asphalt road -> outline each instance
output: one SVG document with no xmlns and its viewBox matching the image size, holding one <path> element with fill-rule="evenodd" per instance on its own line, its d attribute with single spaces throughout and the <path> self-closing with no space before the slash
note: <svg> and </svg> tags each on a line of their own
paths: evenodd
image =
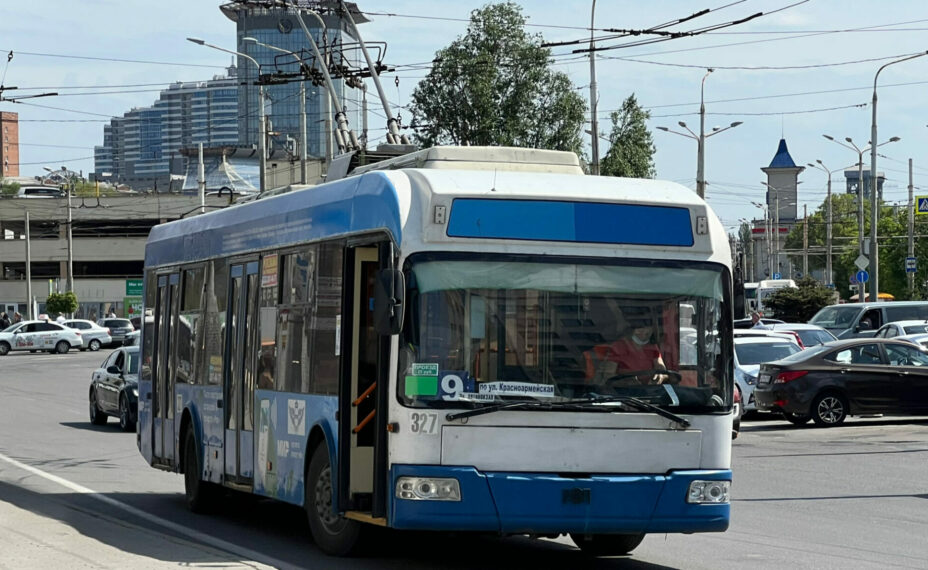
<svg viewBox="0 0 928 570">
<path fill-rule="evenodd" d="M 237 567 L 422 569 L 431 568 L 497 568 L 766 569 L 927 568 L 928 564 L 928 418 L 851 418 L 844 426 L 830 429 L 796 428 L 784 421 L 746 421 L 733 449 L 733 524 L 726 533 L 695 535 L 650 535 L 630 557 L 588 560 L 567 539 L 539 540 L 517 537 L 501 539 L 457 534 L 379 532 L 368 555 L 348 562 L 327 557 L 314 547 L 301 509 L 230 493 L 214 515 L 196 516 L 185 510 L 182 477 L 147 467 L 137 451 L 134 434 L 121 432 L 114 418 L 107 426 L 92 426 L 88 421 L 87 394 L 91 370 L 102 362 L 108 351 L 62 355 L 16 353 L 0 358 L 0 569 L 97 568 Z"/>
</svg>

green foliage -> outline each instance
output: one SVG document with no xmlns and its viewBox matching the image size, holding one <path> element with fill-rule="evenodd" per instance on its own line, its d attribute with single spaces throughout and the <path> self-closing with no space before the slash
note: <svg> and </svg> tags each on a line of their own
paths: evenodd
<svg viewBox="0 0 928 570">
<path fill-rule="evenodd" d="M 798 288 L 786 287 L 779 289 L 767 297 L 764 301 L 765 312 L 770 316 L 790 322 L 806 322 L 814 316 L 821 308 L 834 303 L 834 291 L 829 289 L 813 278 L 806 276 L 797 281 Z"/>
<path fill-rule="evenodd" d="M 49 295 L 46 301 L 46 312 L 54 314 L 67 314 L 75 312 L 79 306 L 77 296 L 72 292 L 64 293 L 53 293 Z"/>
<path fill-rule="evenodd" d="M 907 256 L 908 212 L 905 206 L 895 208 L 881 203 L 879 212 L 878 229 L 880 257 L 879 278 L 880 292 L 890 293 L 898 300 L 928 298 L 925 286 L 928 281 L 928 240 L 915 239 L 915 253 L 918 269 L 914 281 L 914 291 L 909 291 L 904 261 Z M 858 291 L 849 284 L 849 278 L 859 270 L 853 263 L 859 255 L 858 212 L 855 196 L 846 194 L 833 194 L 833 268 L 835 285 L 842 298 L 847 299 Z M 827 218 L 826 200 L 814 213 L 809 214 L 808 242 L 810 249 L 821 253 L 809 256 L 809 271 L 823 271 L 825 266 L 826 222 Z M 785 246 L 788 250 L 799 251 L 803 249 L 802 224 L 797 224 L 786 239 Z M 928 234 L 928 217 L 916 216 L 914 232 L 915 236 Z M 864 236 L 870 237 L 870 202 L 864 201 Z M 802 265 L 801 255 L 790 254 L 793 267 Z"/>
<path fill-rule="evenodd" d="M 0 195 L 8 197 L 15 196 L 18 192 L 21 184 L 15 183 L 0 183 Z"/>
<path fill-rule="evenodd" d="M 600 165 L 601 175 L 643 178 L 653 178 L 656 173 L 653 158 L 656 149 L 650 132 L 645 125 L 651 114 L 639 106 L 633 93 L 623 103 L 620 111 L 616 111 L 611 114 L 612 128 L 609 138 L 611 146 Z"/>
<path fill-rule="evenodd" d="M 437 52 L 431 71 L 417 86 L 412 95 L 412 125 L 417 131 L 416 139 L 423 147 L 444 144 L 487 146 L 513 146 L 582 152 L 581 135 L 587 108 L 585 100 L 578 94 L 567 76 L 552 69 L 549 49 L 541 47 L 542 36 L 525 33 L 525 20 L 518 5 L 512 2 L 486 5 L 472 12 L 466 34 Z"/>
</svg>

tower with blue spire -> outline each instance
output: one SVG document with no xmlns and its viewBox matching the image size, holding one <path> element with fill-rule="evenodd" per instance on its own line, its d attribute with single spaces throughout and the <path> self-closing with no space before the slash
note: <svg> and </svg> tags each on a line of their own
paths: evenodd
<svg viewBox="0 0 928 570">
<path fill-rule="evenodd" d="M 798 199 L 798 176 L 805 168 L 796 164 L 789 153 L 785 139 L 780 138 L 778 149 L 769 166 L 761 169 L 767 176 L 766 201 L 771 217 L 775 219 L 778 208 L 780 222 L 794 223 L 797 217 Z"/>
</svg>

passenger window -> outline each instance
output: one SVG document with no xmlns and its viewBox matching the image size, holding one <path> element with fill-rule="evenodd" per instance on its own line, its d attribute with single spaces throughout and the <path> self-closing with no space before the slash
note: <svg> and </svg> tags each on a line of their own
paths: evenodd
<svg viewBox="0 0 928 570">
<path fill-rule="evenodd" d="M 896 366 L 928 366 L 928 355 L 917 349 L 903 346 L 886 345 L 886 349 L 890 364 Z"/>
<path fill-rule="evenodd" d="M 857 347 L 851 349 L 853 364 L 881 364 L 882 362 L 878 345 L 872 344 L 868 344 Z"/>
</svg>

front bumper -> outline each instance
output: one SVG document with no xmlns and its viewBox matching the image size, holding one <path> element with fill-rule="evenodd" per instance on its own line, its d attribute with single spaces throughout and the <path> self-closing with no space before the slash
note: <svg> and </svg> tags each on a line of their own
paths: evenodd
<svg viewBox="0 0 928 570">
<path fill-rule="evenodd" d="M 596 475 L 574 478 L 545 473 L 481 472 L 472 467 L 394 465 L 391 470 L 389 526 L 400 529 L 486 531 L 508 534 L 551 534 L 574 533 L 597 534 L 622 533 L 667 533 L 722 532 L 729 527 L 730 503 L 692 504 L 686 502 L 688 486 L 694 480 L 731 480 L 731 470 L 697 470 L 675 471 L 662 475 Z M 402 476 L 451 477 L 460 481 L 461 501 L 418 501 L 398 499 L 394 493 L 397 478 Z"/>
</svg>

